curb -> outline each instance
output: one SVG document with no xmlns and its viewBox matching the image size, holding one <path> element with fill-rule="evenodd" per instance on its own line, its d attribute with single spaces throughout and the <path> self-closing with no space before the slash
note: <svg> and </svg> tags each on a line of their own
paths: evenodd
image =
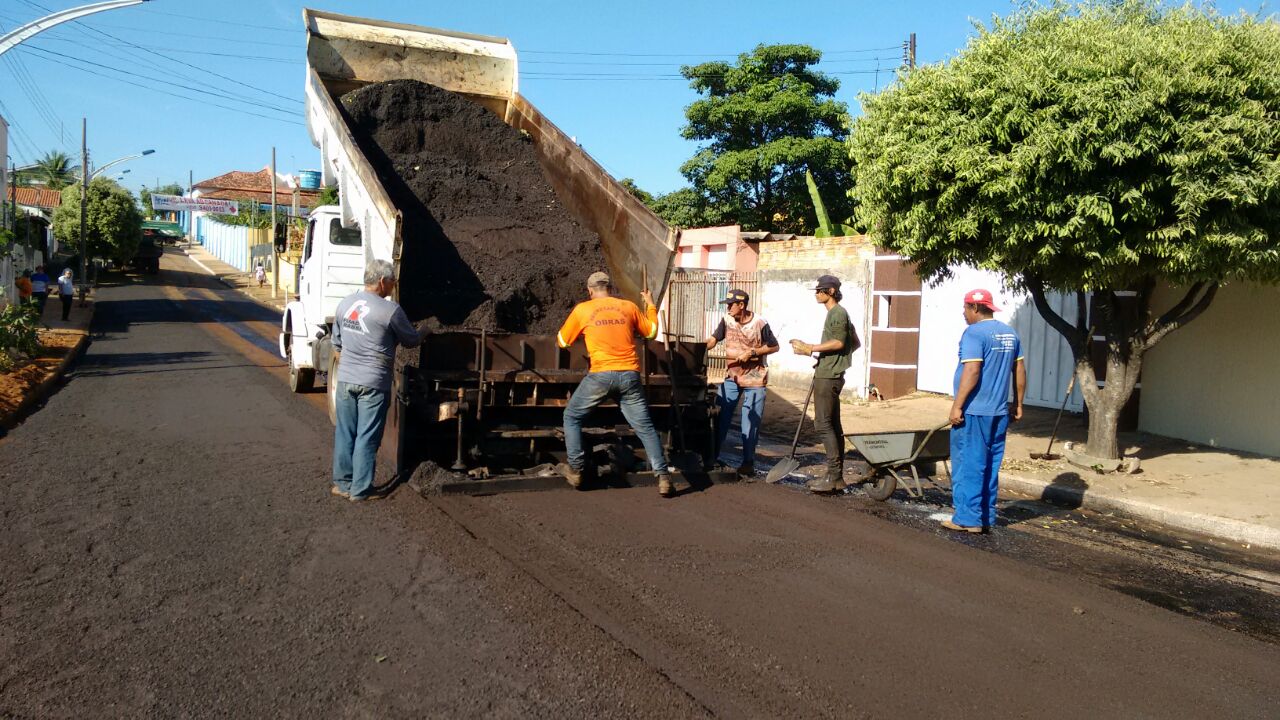
<svg viewBox="0 0 1280 720">
<path fill-rule="evenodd" d="M 87 326 L 85 332 L 67 354 L 62 358 L 49 375 L 33 388 L 32 392 L 26 397 L 6 416 L 0 418 L 0 427 L 7 431 L 17 426 L 29 413 L 33 407 L 42 402 L 49 396 L 54 385 L 63 378 L 71 365 L 81 357 L 89 343 L 89 331 Z M 91 324 L 96 307 L 96 302 L 91 306 L 89 320 Z"/>
<path fill-rule="evenodd" d="M 1097 511 L 1107 511 L 1156 522 L 1168 527 L 1204 534 L 1223 540 L 1280 550 L 1280 529 L 1237 520 L 1182 510 L 1177 510 L 1147 502 L 1074 488 L 1058 486 L 1048 482 L 1023 477 L 1005 472 L 1000 472 L 1000 488 L 1050 502 L 1062 503 Z"/>
</svg>

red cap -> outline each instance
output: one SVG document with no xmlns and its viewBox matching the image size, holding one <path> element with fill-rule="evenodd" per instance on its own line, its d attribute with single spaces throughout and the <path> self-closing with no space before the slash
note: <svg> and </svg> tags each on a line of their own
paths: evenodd
<svg viewBox="0 0 1280 720">
<path fill-rule="evenodd" d="M 984 289 L 974 289 L 965 294 L 964 299 L 964 304 L 972 304 L 984 306 L 994 312 L 1001 311 L 994 303 L 994 297 L 992 293 Z"/>
</svg>

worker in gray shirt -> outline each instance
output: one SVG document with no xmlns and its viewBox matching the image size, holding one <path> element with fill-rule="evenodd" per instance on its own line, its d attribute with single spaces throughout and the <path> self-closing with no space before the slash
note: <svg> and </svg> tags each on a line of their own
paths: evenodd
<svg viewBox="0 0 1280 720">
<path fill-rule="evenodd" d="M 391 395 L 394 361 L 397 344 L 416 348 L 428 333 L 427 328 L 415 329 L 400 306 L 388 298 L 397 282 L 390 262 L 375 260 L 367 266 L 364 276 L 365 288 L 343 299 L 336 309 L 332 343 L 339 360 L 335 378 L 329 380 L 336 383 L 336 424 L 331 494 L 354 501 L 372 500 L 381 497 L 372 492 L 376 457 L 381 442 Z"/>
</svg>

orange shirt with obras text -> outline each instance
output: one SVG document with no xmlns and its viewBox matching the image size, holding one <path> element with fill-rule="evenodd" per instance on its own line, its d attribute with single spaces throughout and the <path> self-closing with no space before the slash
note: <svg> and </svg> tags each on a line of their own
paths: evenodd
<svg viewBox="0 0 1280 720">
<path fill-rule="evenodd" d="M 650 305 L 643 314 L 635 303 L 621 298 L 608 297 L 592 299 L 576 305 L 556 337 L 560 347 L 568 348 L 580 334 L 584 334 L 592 372 L 615 371 L 639 371 L 640 367 L 635 348 L 635 335 L 639 335 L 651 340 L 657 335 L 657 308 Z"/>
</svg>

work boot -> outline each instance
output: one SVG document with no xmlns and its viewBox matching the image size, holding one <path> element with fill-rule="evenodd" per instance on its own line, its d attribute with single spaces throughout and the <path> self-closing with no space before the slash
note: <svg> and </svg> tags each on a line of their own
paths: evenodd
<svg viewBox="0 0 1280 720">
<path fill-rule="evenodd" d="M 579 490 L 582 482 L 582 471 L 574 468 L 566 463 L 559 463 L 556 467 L 558 473 L 562 475 L 571 487 Z"/>
<path fill-rule="evenodd" d="M 940 525 L 944 528 L 952 531 L 976 534 L 981 534 L 985 532 L 986 528 L 982 526 L 964 526 L 956 523 L 949 519 L 941 521 Z"/>
<path fill-rule="evenodd" d="M 674 496 L 674 489 L 671 475 L 668 473 L 662 473 L 658 475 L 658 490 L 661 497 L 668 498 Z"/>
<path fill-rule="evenodd" d="M 828 494 L 843 491 L 847 486 L 843 478 L 843 468 L 828 468 L 826 475 L 822 478 L 809 481 L 805 486 L 812 492 L 822 494 Z"/>
<path fill-rule="evenodd" d="M 337 497 L 345 499 L 349 499 L 349 494 L 340 490 L 336 485 L 331 485 L 330 488 L 331 494 Z"/>
<path fill-rule="evenodd" d="M 737 475 L 742 479 L 748 481 L 753 480 L 756 473 L 755 466 L 751 463 L 745 463 L 736 468 Z"/>
</svg>

